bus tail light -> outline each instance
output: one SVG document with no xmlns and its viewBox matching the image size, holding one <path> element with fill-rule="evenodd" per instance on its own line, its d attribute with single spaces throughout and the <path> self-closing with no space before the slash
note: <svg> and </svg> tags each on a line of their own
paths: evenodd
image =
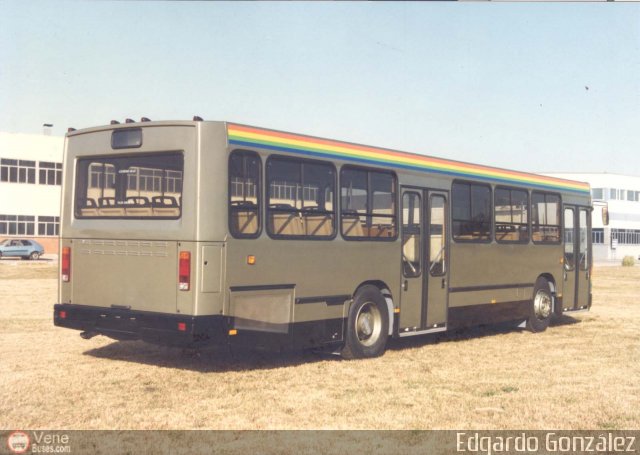
<svg viewBox="0 0 640 455">
<path fill-rule="evenodd" d="M 61 270 L 61 277 L 63 282 L 69 282 L 71 277 L 71 251 L 70 247 L 63 247 L 62 251 Z"/>
<path fill-rule="evenodd" d="M 187 251 L 181 251 L 179 255 L 179 290 L 186 291 L 190 290 L 191 268 L 191 253 Z"/>
</svg>

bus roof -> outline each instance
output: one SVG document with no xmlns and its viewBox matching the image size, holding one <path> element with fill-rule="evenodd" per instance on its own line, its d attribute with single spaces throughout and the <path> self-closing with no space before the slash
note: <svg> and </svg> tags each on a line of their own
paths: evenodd
<svg viewBox="0 0 640 455">
<path fill-rule="evenodd" d="M 382 148 L 263 128 L 227 122 L 228 139 L 230 144 L 251 147 L 257 147 L 321 158 L 339 159 L 354 162 L 442 174 L 460 178 L 477 179 L 502 184 L 515 184 L 544 189 L 550 189 L 588 196 L 591 188 L 588 183 L 474 164 Z"/>
</svg>

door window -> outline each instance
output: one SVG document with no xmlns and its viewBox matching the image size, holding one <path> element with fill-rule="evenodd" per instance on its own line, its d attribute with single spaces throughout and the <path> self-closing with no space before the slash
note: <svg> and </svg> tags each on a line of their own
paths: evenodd
<svg viewBox="0 0 640 455">
<path fill-rule="evenodd" d="M 432 195 L 430 202 L 429 233 L 430 249 L 430 260 L 429 271 L 432 276 L 443 276 L 446 272 L 446 250 L 445 207 L 446 202 L 444 197 L 439 195 Z"/>
<path fill-rule="evenodd" d="M 403 273 L 405 277 L 418 277 L 421 273 L 421 200 L 420 193 L 409 191 L 404 193 L 403 198 L 402 223 L 402 253 Z"/>
<path fill-rule="evenodd" d="M 575 265 L 574 250 L 574 208 L 564 208 L 564 256 L 565 266 L 567 270 L 573 270 Z"/>
<path fill-rule="evenodd" d="M 588 256 L 588 220 L 590 213 L 585 209 L 580 209 L 579 214 L 579 266 L 581 270 L 588 270 L 589 266 L 590 259 Z"/>
</svg>

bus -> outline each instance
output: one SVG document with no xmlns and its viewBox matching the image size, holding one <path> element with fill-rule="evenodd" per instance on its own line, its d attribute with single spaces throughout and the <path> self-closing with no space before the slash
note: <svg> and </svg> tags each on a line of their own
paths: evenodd
<svg viewBox="0 0 640 455">
<path fill-rule="evenodd" d="M 138 339 L 157 344 L 195 348 L 207 346 L 241 346 L 257 349 L 316 349 L 339 353 L 346 358 L 367 358 L 382 355 L 389 339 L 444 332 L 455 328 L 509 321 L 524 324 L 533 332 L 545 331 L 553 316 L 591 308 L 591 200 L 589 184 L 585 183 L 312 136 L 194 117 L 194 121 L 132 121 L 68 132 L 65 139 L 58 302 L 54 307 L 54 325 L 79 330 L 84 339 L 102 335 L 118 340 Z"/>
</svg>

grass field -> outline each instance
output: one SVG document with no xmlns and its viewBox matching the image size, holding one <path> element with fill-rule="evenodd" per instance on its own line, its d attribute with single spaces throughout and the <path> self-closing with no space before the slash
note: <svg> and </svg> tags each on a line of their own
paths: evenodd
<svg viewBox="0 0 640 455">
<path fill-rule="evenodd" d="M 0 293 L 3 302 L 0 317 L 0 428 L 117 429 L 603 429 L 640 429 L 640 304 L 636 296 L 640 287 L 640 267 L 601 267 L 594 271 L 594 303 L 592 311 L 564 317 L 543 333 L 535 334 L 519 329 L 500 327 L 481 328 L 441 336 L 391 343 L 385 356 L 373 360 L 343 361 L 336 357 L 307 354 L 271 354 L 205 353 L 188 356 L 178 349 L 162 348 L 138 342 L 118 342 L 102 337 L 82 341 L 77 332 L 52 326 L 52 307 L 56 299 L 55 263 L 1 260 L 0 265 Z"/>
</svg>

